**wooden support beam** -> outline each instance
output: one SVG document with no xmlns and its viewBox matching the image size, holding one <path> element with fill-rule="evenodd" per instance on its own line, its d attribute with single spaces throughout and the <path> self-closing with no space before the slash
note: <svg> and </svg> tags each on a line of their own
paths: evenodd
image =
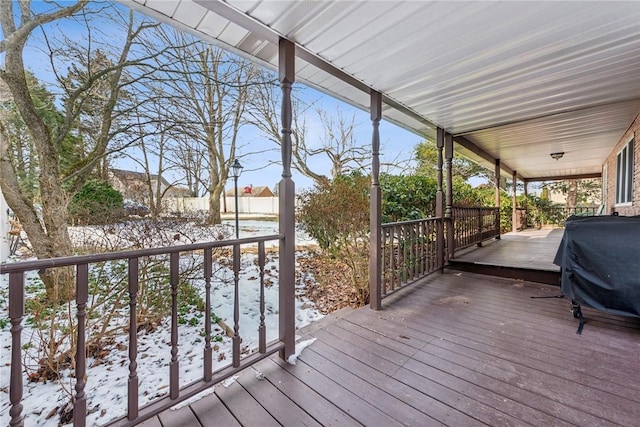
<svg viewBox="0 0 640 427">
<path fill-rule="evenodd" d="M 452 161 L 454 152 L 453 149 L 453 138 L 451 134 L 445 132 L 444 137 L 444 160 L 446 175 L 445 200 L 445 212 L 444 212 L 446 235 L 446 245 L 447 259 L 453 259 L 454 253 L 454 235 L 453 212 L 453 188 Z"/>
<path fill-rule="evenodd" d="M 495 238 L 500 239 L 501 226 L 500 219 L 500 205 L 501 201 L 500 186 L 501 172 L 500 163 L 500 159 L 495 159 L 495 167 L 494 171 L 496 183 L 495 184 L 495 205 L 498 209 L 498 213 L 496 221 L 496 227 L 498 231 L 498 236 Z"/>
<path fill-rule="evenodd" d="M 512 176 L 512 184 L 513 182 L 512 189 L 512 231 L 514 232 L 518 231 L 517 222 L 518 218 L 517 205 L 517 175 L 516 171 L 513 171 Z"/>
<path fill-rule="evenodd" d="M 283 167 L 282 178 L 279 184 L 279 233 L 284 236 L 284 241 L 280 242 L 279 249 L 279 339 L 284 343 L 284 347 L 280 352 L 280 357 L 286 360 L 291 355 L 295 353 L 295 185 L 291 177 L 292 142 L 291 138 L 292 112 L 291 92 L 295 77 L 295 44 L 285 39 L 279 39 L 279 78 L 282 90 L 281 122 L 282 124 L 281 151 Z"/>
<path fill-rule="evenodd" d="M 496 160 L 494 157 L 484 150 L 476 145 L 465 137 L 460 135 L 454 136 L 454 141 L 466 149 L 470 151 L 492 164 L 494 164 Z M 513 176 L 514 170 L 507 165 L 501 162 L 501 170 L 509 174 Z"/>
<path fill-rule="evenodd" d="M 445 133 L 443 128 L 437 128 L 436 143 L 438 155 L 437 156 L 437 182 L 436 203 L 435 214 L 440 220 L 437 225 L 436 236 L 436 247 L 438 266 L 439 269 L 443 269 L 445 264 L 445 246 L 444 223 L 443 219 L 444 215 L 443 175 L 443 150 L 445 143 Z"/>
<path fill-rule="evenodd" d="M 602 172 L 598 172 L 596 173 L 585 174 L 569 175 L 560 176 L 542 177 L 533 177 L 522 179 L 526 183 L 532 182 L 553 181 L 567 180 L 578 179 L 585 179 L 602 178 Z"/>
<path fill-rule="evenodd" d="M 379 92 L 371 91 L 370 104 L 372 127 L 372 165 L 371 182 L 370 205 L 370 261 L 369 270 L 370 292 L 370 307 L 379 311 L 382 307 L 382 256 L 381 251 L 382 245 L 381 214 L 382 197 L 379 182 L 380 158 L 380 143 L 379 126 L 382 116 L 382 96 Z"/>
</svg>

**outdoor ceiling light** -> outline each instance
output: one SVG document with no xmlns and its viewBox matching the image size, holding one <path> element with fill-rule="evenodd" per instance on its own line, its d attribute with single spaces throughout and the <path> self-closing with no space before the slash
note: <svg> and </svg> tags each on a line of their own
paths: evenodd
<svg viewBox="0 0 640 427">
<path fill-rule="evenodd" d="M 240 175 L 243 168 L 243 166 L 239 163 L 238 159 L 235 159 L 233 165 L 232 164 L 233 173 L 233 177 L 237 179 Z"/>
<path fill-rule="evenodd" d="M 560 159 L 564 156 L 564 152 L 553 152 L 555 153 L 550 153 L 551 158 L 556 159 L 554 160 L 558 160 Z"/>
</svg>

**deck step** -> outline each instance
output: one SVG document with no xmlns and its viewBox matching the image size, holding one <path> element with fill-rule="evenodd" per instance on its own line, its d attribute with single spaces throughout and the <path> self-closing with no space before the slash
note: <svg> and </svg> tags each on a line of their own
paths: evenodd
<svg viewBox="0 0 640 427">
<path fill-rule="evenodd" d="M 451 269 L 492 276 L 516 279 L 520 280 L 559 286 L 560 282 L 560 271 L 554 271 L 494 265 L 483 263 L 455 260 L 450 260 L 448 266 Z"/>
</svg>

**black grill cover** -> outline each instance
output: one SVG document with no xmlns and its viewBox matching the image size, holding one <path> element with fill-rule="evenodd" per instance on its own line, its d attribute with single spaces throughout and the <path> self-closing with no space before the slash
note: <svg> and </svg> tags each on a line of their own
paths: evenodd
<svg viewBox="0 0 640 427">
<path fill-rule="evenodd" d="M 606 216 L 594 217 L 570 217 L 565 224 L 565 231 L 559 248 L 553 263 L 561 267 L 561 289 L 563 294 L 581 304 L 610 313 L 640 317 L 640 217 Z"/>
</svg>

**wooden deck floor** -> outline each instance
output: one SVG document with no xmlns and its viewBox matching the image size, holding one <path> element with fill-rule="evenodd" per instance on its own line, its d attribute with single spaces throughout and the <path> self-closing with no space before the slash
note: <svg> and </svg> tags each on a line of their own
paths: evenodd
<svg viewBox="0 0 640 427">
<path fill-rule="evenodd" d="M 521 267 L 525 266 L 532 269 L 554 271 L 559 271 L 559 267 L 552 263 L 558 249 L 564 230 L 559 228 L 544 228 L 542 229 L 529 229 L 519 232 L 505 233 L 500 239 L 480 248 L 474 248 L 456 256 L 456 260 L 507 267 Z"/>
<path fill-rule="evenodd" d="M 246 370 L 230 387 L 216 386 L 215 392 L 184 408 L 166 412 L 146 422 L 146 426 L 304 426 L 347 426 L 356 425 L 379 426 L 472 426 L 479 425 L 502 426 L 637 426 L 640 422 L 640 370 L 637 363 L 640 350 L 640 323 L 638 319 L 612 316 L 583 308 L 587 322 L 582 335 L 575 335 L 577 323 L 569 311 L 569 301 L 560 298 L 534 299 L 529 297 L 557 295 L 558 287 L 456 272 L 435 275 L 384 301 L 385 310 L 378 312 L 365 308 L 326 318 L 306 330 L 302 339 L 312 337 L 318 339 L 303 351 L 296 365 L 289 365 L 276 358 L 269 358 Z"/>
<path fill-rule="evenodd" d="M 452 267 L 460 270 L 510 278 L 516 278 L 550 284 L 559 284 L 560 267 L 553 264 L 553 260 L 560 244 L 564 230 L 557 228 L 544 228 L 542 229 L 528 229 L 520 232 L 508 233 L 502 235 L 500 240 L 489 241 L 481 247 L 473 247 L 456 254 L 455 258 L 450 261 Z"/>
</svg>

